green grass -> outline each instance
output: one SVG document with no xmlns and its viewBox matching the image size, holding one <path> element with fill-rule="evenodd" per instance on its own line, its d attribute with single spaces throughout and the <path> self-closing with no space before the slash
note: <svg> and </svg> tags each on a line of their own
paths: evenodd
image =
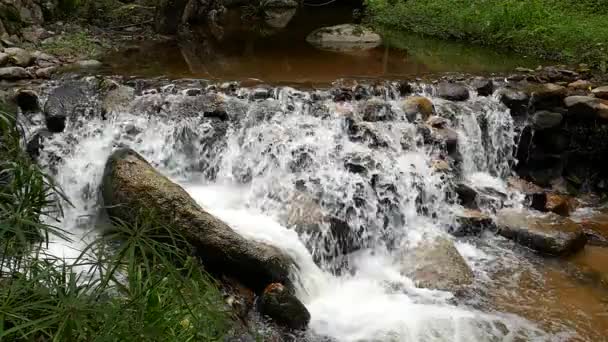
<svg viewBox="0 0 608 342">
<path fill-rule="evenodd" d="M 92 58 L 100 56 L 105 50 L 107 43 L 95 38 L 86 32 L 81 31 L 79 32 L 71 32 L 58 36 L 56 40 L 42 45 L 42 50 L 51 54 L 55 55 L 72 57 L 81 59 L 86 58 Z"/>
<path fill-rule="evenodd" d="M 466 40 L 472 42 L 516 51 L 523 54 L 564 61 L 568 63 L 587 63 L 606 71 L 608 60 L 608 13 L 604 1 L 548 0 L 366 0 L 372 24 L 396 28 L 446 39 Z"/>
<path fill-rule="evenodd" d="M 105 233 L 85 248 L 77 260 L 64 260 L 45 254 L 45 247 L 51 237 L 68 240 L 71 235 L 52 224 L 62 217 L 62 203 L 69 203 L 61 191 L 43 171 L 26 156 L 21 145 L 21 131 L 12 116 L 0 112 L 0 261 L 0 341 L 221 341 L 233 327 L 233 320 L 214 281 L 204 272 L 199 262 L 188 254 L 189 246 L 173 227 L 157 225 L 154 213 L 141 212 L 133 224 L 119 221 L 112 221 Z"/>
</svg>

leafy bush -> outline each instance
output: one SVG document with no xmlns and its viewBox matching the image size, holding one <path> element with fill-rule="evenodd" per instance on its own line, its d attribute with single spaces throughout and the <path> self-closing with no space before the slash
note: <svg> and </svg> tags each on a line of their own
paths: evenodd
<svg viewBox="0 0 608 342">
<path fill-rule="evenodd" d="M 605 69 L 608 62 L 608 15 L 604 6 L 601 11 L 594 12 L 599 1 L 588 0 L 583 2 L 573 1 L 561 2 L 557 0 L 417 0 L 367 0 L 368 10 L 372 20 L 376 25 L 395 27 L 423 34 L 449 39 L 458 39 L 515 50 L 522 53 L 571 62 L 587 62 L 597 67 Z"/>
<path fill-rule="evenodd" d="M 197 260 L 189 256 L 187 244 L 174 228 L 158 225 L 154 213 L 141 212 L 133 224 L 120 221 L 112 222 L 106 232 L 84 249 L 77 260 L 63 260 L 47 254 L 45 248 L 51 236 L 68 241 L 70 234 L 49 223 L 62 218 L 60 199 L 69 204 L 61 191 L 43 171 L 28 159 L 21 146 L 18 126 L 10 115 L 0 113 L 1 146 L 0 155 L 0 340 L 17 341 L 220 341 L 232 327 L 232 321 L 215 283 L 202 269 Z"/>
</svg>

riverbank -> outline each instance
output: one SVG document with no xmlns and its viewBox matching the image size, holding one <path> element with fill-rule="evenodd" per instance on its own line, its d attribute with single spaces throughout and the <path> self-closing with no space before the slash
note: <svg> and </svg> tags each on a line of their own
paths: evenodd
<svg viewBox="0 0 608 342">
<path fill-rule="evenodd" d="M 393 2 L 385 0 L 367 0 L 369 19 L 374 25 L 401 29 L 421 34 L 454 40 L 462 40 L 503 49 L 516 51 L 523 54 L 562 61 L 566 63 L 585 63 L 604 72 L 608 62 L 608 11 L 596 5 L 595 1 L 569 1 L 537 0 L 531 1 L 509 0 L 492 1 L 414 0 Z"/>
</svg>

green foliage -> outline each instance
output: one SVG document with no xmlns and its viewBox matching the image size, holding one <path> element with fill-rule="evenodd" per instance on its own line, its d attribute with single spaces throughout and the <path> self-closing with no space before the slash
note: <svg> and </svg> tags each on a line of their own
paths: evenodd
<svg viewBox="0 0 608 342">
<path fill-rule="evenodd" d="M 62 19 L 79 20 L 102 27 L 117 26 L 140 23 L 151 20 L 153 17 L 158 0 L 140 0 L 132 3 L 126 4 L 116 0 L 60 0 L 57 12 L 55 16 Z"/>
<path fill-rule="evenodd" d="M 608 61 L 608 16 L 605 7 L 599 6 L 600 1 L 585 0 L 581 2 L 573 0 L 564 1 L 552 0 L 497 0 L 493 1 L 479 0 L 398 0 L 392 3 L 387 0 L 367 0 L 368 9 L 372 20 L 377 25 L 393 27 L 446 39 L 458 39 L 515 50 L 521 53 L 570 62 L 586 62 L 600 68 L 605 66 Z M 602 7 L 601 11 L 594 12 L 598 7 Z"/>
<path fill-rule="evenodd" d="M 141 212 L 132 224 L 120 221 L 112 222 L 105 233 L 85 248 L 77 260 L 63 260 L 47 254 L 45 248 L 51 237 L 68 240 L 70 234 L 49 223 L 61 218 L 62 212 L 58 199 L 67 200 L 44 172 L 28 159 L 20 145 L 20 130 L 10 115 L 0 113 L 0 124 L 2 144 L 0 174 L 0 340 L 17 341 L 220 341 L 231 327 L 231 319 L 216 285 L 202 269 L 197 260 L 188 255 L 189 246 L 173 227 L 158 225 L 154 213 Z"/>
<path fill-rule="evenodd" d="M 67 33 L 58 37 L 57 39 L 42 46 L 43 50 L 51 54 L 63 56 L 70 56 L 78 58 L 92 58 L 101 55 L 104 50 L 104 42 L 95 39 L 90 35 L 85 32 L 82 31 L 76 32 Z"/>
</svg>

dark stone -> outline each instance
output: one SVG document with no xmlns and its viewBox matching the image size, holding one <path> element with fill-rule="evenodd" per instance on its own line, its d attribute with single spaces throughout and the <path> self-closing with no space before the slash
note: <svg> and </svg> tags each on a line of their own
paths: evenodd
<svg viewBox="0 0 608 342">
<path fill-rule="evenodd" d="M 438 85 L 437 90 L 437 95 L 442 98 L 453 101 L 466 101 L 469 97 L 469 92 L 467 88 L 463 84 L 443 82 Z"/>
<path fill-rule="evenodd" d="M 267 286 L 263 292 L 259 302 L 259 310 L 262 315 L 267 316 L 279 325 L 296 330 L 305 330 L 311 318 L 307 309 L 297 297 L 280 283 L 274 283 Z"/>
<path fill-rule="evenodd" d="M 535 129 L 538 130 L 542 130 L 552 128 L 559 126 L 563 118 L 562 114 L 544 110 L 542 110 L 535 113 L 532 117 L 532 121 Z"/>
<path fill-rule="evenodd" d="M 527 90 L 531 92 L 531 102 L 535 109 L 550 109 L 561 106 L 565 97 L 566 97 L 567 91 L 565 87 L 550 83 L 545 84 L 537 85 L 531 87 Z"/>
<path fill-rule="evenodd" d="M 29 113 L 36 112 L 40 111 L 40 106 L 38 98 L 38 94 L 35 91 L 27 89 L 22 89 L 17 93 L 15 97 L 15 101 L 23 113 Z"/>
<path fill-rule="evenodd" d="M 382 137 L 381 137 L 380 133 L 374 125 L 373 123 L 365 122 L 356 122 L 350 118 L 346 118 L 347 131 L 348 135 L 351 141 L 355 142 L 366 143 L 369 147 L 374 148 L 387 148 L 389 145 L 387 141 Z"/>
<path fill-rule="evenodd" d="M 571 122 L 589 121 L 599 119 L 603 119 L 608 120 L 608 104 L 604 103 L 600 99 L 587 96 L 569 96 L 564 99 L 564 103 L 568 111 L 567 120 Z"/>
<path fill-rule="evenodd" d="M 465 207 L 473 209 L 477 208 L 477 203 L 476 201 L 478 196 L 477 191 L 470 186 L 466 184 L 462 183 L 458 183 L 456 186 L 455 191 L 458 197 L 458 202 Z"/>
<path fill-rule="evenodd" d="M 229 119 L 228 113 L 225 110 L 221 109 L 215 109 L 217 110 L 213 110 L 204 112 L 203 116 L 207 118 L 214 118 L 218 119 L 222 121 L 228 121 Z"/>
<path fill-rule="evenodd" d="M 26 151 L 31 158 L 36 161 L 40 154 L 40 152 L 44 147 L 43 143 L 45 138 L 50 136 L 52 133 L 45 129 L 41 129 L 34 134 L 27 143 L 26 147 Z"/>
<path fill-rule="evenodd" d="M 399 92 L 400 96 L 406 96 L 412 93 L 413 91 L 413 89 L 410 83 L 406 81 L 399 81 L 397 85 L 397 89 Z"/>
<path fill-rule="evenodd" d="M 567 129 L 548 129 L 546 130 L 542 130 L 534 132 L 533 140 L 534 144 L 539 147 L 544 151 L 551 154 L 558 154 L 564 152 L 568 149 L 570 142 L 570 135 Z"/>
<path fill-rule="evenodd" d="M 468 236 L 478 236 L 486 230 L 494 230 L 495 226 L 492 218 L 484 214 L 477 210 L 465 210 L 461 213 L 457 214 L 456 221 L 457 225 L 451 226 L 448 230 L 449 233 L 457 237 Z"/>
<path fill-rule="evenodd" d="M 62 132 L 65 128 L 67 118 L 77 114 L 76 112 L 86 95 L 81 88 L 83 85 L 79 83 L 66 83 L 54 89 L 49 95 L 44 107 L 44 113 L 47 129 L 54 133 Z"/>
<path fill-rule="evenodd" d="M 485 78 L 481 77 L 477 77 L 472 81 L 472 85 L 480 96 L 491 96 L 494 91 L 494 85 L 492 80 L 490 79 Z"/>
<path fill-rule="evenodd" d="M 518 116 L 523 115 L 527 112 L 529 104 L 530 97 L 524 92 L 512 89 L 507 88 L 500 91 L 500 99 L 502 103 L 509 108 L 513 116 Z"/>
</svg>

